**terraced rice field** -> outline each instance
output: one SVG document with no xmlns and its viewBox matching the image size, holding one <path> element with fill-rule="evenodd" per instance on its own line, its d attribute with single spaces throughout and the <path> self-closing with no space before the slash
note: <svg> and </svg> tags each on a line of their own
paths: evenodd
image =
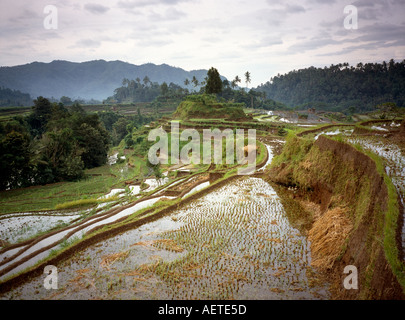
<svg viewBox="0 0 405 320">
<path fill-rule="evenodd" d="M 160 219 L 88 248 L 58 266 L 58 290 L 48 291 L 43 286 L 44 277 L 39 277 L 8 293 L 3 299 L 139 299 L 328 299 L 328 285 L 319 281 L 316 273 L 310 266 L 311 259 L 310 246 L 305 236 L 291 226 L 278 196 L 273 188 L 261 178 L 245 177 L 234 180 Z"/>
<path fill-rule="evenodd" d="M 382 136 L 375 135 L 370 137 L 353 137 L 347 140 L 348 142 L 362 146 L 362 147 L 375 153 L 384 160 L 386 174 L 391 178 L 396 188 L 404 209 L 405 207 L 405 154 L 398 145 L 385 138 Z M 405 222 L 402 227 L 402 243 L 403 253 L 405 257 Z M 405 210 L 402 214 L 405 220 Z"/>
<path fill-rule="evenodd" d="M 0 220 L 0 238 L 9 243 L 14 244 L 33 237 L 39 234 L 47 231 L 60 225 L 67 225 L 76 219 L 80 218 L 81 216 L 79 212 L 75 212 L 63 214 L 59 214 L 43 212 L 34 214 L 30 213 L 22 214 L 13 214 L 3 215 Z"/>
</svg>

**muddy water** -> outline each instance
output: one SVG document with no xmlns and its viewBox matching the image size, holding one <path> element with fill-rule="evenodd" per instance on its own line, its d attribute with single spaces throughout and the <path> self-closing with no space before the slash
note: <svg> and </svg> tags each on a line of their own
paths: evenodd
<svg viewBox="0 0 405 320">
<path fill-rule="evenodd" d="M 48 291 L 43 288 L 44 276 L 35 279 L 5 295 L 4 299 L 172 299 L 327 299 L 329 295 L 326 285 L 318 281 L 316 273 L 310 266 L 311 255 L 307 238 L 290 225 L 280 200 L 272 187 L 260 178 L 245 177 L 229 183 L 165 217 L 86 249 L 70 259 L 58 265 L 58 290 Z"/>
</svg>

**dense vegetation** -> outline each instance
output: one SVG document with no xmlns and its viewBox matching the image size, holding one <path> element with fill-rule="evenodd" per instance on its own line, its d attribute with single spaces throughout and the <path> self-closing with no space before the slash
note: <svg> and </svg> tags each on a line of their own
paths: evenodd
<svg viewBox="0 0 405 320">
<path fill-rule="evenodd" d="M 215 95 L 190 95 L 180 104 L 175 113 L 175 117 L 183 120 L 192 119 L 202 119 L 206 118 L 211 119 L 242 120 L 249 120 L 243 110 L 243 104 L 229 103 L 222 103 L 218 101 Z"/>
<path fill-rule="evenodd" d="M 25 93 L 23 93 L 17 90 L 13 90 L 6 88 L 0 88 L 0 107 L 7 106 L 28 106 L 32 105 L 32 100 L 29 94 Z"/>
<path fill-rule="evenodd" d="M 208 94 L 214 94 L 221 93 L 222 91 L 223 84 L 218 71 L 216 68 L 212 68 L 208 71 L 207 75 L 207 79 L 205 88 L 205 92 Z"/>
<path fill-rule="evenodd" d="M 345 63 L 323 68 L 312 67 L 290 72 L 284 75 L 278 75 L 265 84 L 258 87 L 257 91 L 265 93 L 267 97 L 283 103 L 291 107 L 300 107 L 313 108 L 332 111 L 345 111 L 349 113 L 367 111 L 372 110 L 374 106 L 387 102 L 392 102 L 401 107 L 405 107 L 405 60 L 401 62 L 395 62 L 391 59 L 388 63 L 360 63 L 355 67 Z"/>
<path fill-rule="evenodd" d="M 135 80 L 131 80 L 124 78 L 122 82 L 122 86 L 114 90 L 114 95 L 106 99 L 104 103 L 108 104 L 113 103 L 126 103 L 147 102 L 151 102 L 160 96 L 167 98 L 179 97 L 183 96 L 186 92 L 183 88 L 171 82 L 168 86 L 166 82 L 161 85 L 155 82 L 151 82 L 149 78 L 146 75 L 141 83 L 140 77 Z"/>
<path fill-rule="evenodd" d="M 248 91 L 243 88 L 238 87 L 235 81 L 222 80 L 217 69 L 211 68 L 208 72 L 204 81 L 200 82 L 194 76 L 192 80 L 185 79 L 184 84 L 188 87 L 192 84 L 193 88 L 187 89 L 173 83 L 168 84 L 165 82 L 160 85 L 158 83 L 149 81 L 151 80 L 146 76 L 142 81 L 138 78 L 134 80 L 122 79 L 122 86 L 114 90 L 114 95 L 105 100 L 103 104 L 110 104 L 121 103 L 128 104 L 140 102 L 153 102 L 152 106 L 157 108 L 169 100 L 175 100 L 179 103 L 185 98 L 190 95 L 197 94 L 214 94 L 223 101 L 229 101 L 237 103 L 242 103 L 246 107 L 250 107 L 258 109 L 275 110 L 288 109 L 288 107 L 282 103 L 270 99 L 266 99 L 265 95 L 261 92 L 256 91 L 252 89 Z"/>
<path fill-rule="evenodd" d="M 101 122 L 97 114 L 88 114 L 78 105 L 73 105 L 69 110 L 61 104 L 51 103 L 43 97 L 35 99 L 31 114 L 25 117 L 18 116 L 9 121 L 0 124 L 0 190 L 17 188 L 66 180 L 75 180 L 83 177 L 84 169 L 96 167 L 105 163 L 110 141 L 109 134 Z"/>
</svg>

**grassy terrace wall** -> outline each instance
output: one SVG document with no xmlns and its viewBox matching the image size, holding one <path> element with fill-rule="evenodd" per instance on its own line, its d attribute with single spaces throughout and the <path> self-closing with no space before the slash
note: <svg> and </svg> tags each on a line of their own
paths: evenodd
<svg viewBox="0 0 405 320">
<path fill-rule="evenodd" d="M 216 101 L 216 97 L 211 95 L 197 95 L 195 96 L 188 96 L 185 101 L 181 102 L 176 111 L 174 116 L 183 120 L 188 119 L 203 118 L 216 119 L 239 120 L 248 120 L 252 118 L 247 117 L 243 109 L 243 104 L 229 103 L 221 103 Z"/>
<path fill-rule="evenodd" d="M 395 188 L 385 172 L 381 160 L 376 156 L 367 153 L 343 142 L 321 136 L 315 141 L 290 134 L 287 139 L 287 143 L 281 155 L 274 158 L 271 169 L 268 173 L 272 180 L 281 184 L 298 186 L 300 191 L 300 199 L 313 204 L 312 219 L 312 226 L 309 232 L 314 265 L 324 271 L 332 281 L 331 290 L 334 298 L 343 299 L 405 299 L 405 269 L 400 254 L 398 237 L 400 233 L 401 218 L 398 197 Z M 343 282 L 348 275 L 344 273 L 344 268 L 349 265 L 356 266 L 358 270 L 359 290 L 345 290 Z"/>
</svg>

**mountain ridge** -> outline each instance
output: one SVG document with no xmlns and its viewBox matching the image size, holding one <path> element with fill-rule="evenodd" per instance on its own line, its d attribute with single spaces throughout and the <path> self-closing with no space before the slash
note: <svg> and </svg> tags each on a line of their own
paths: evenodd
<svg viewBox="0 0 405 320">
<path fill-rule="evenodd" d="M 141 65 L 137 65 L 119 60 L 111 61 L 101 59 L 82 62 L 73 62 L 65 60 L 54 60 L 48 63 L 35 61 L 27 64 L 14 66 L 4 66 L 0 67 L 0 86 L 14 90 L 18 90 L 22 92 L 29 93 L 34 99 L 39 96 L 50 97 L 58 99 L 62 96 L 67 96 L 73 99 L 79 98 L 84 99 L 95 99 L 102 100 L 112 95 L 115 89 L 121 86 L 124 78 L 132 80 L 139 78 L 142 80 L 146 76 L 152 81 L 160 84 L 164 82 L 168 83 L 172 82 L 183 87 L 187 77 L 190 81 L 194 75 L 201 83 L 207 75 L 207 70 L 203 69 L 187 71 L 179 67 L 171 66 L 165 63 L 158 65 L 149 62 Z"/>
</svg>

